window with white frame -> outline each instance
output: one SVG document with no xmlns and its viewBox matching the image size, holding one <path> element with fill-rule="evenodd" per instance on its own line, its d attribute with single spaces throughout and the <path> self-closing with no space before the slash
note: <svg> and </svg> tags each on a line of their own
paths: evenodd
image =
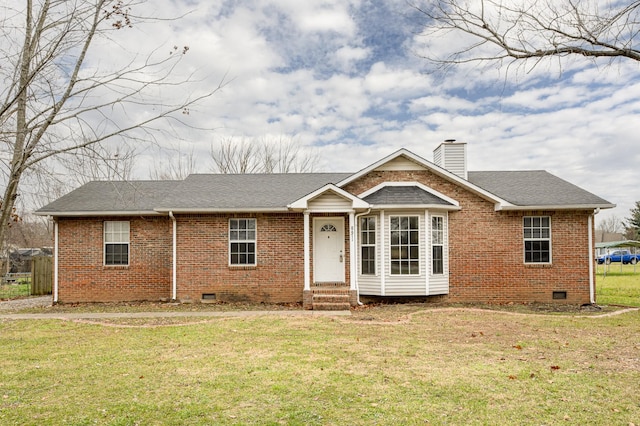
<svg viewBox="0 0 640 426">
<path fill-rule="evenodd" d="M 390 271 L 392 275 L 412 275 L 419 274 L 419 216 L 390 216 Z"/>
<path fill-rule="evenodd" d="M 376 271 L 375 259 L 376 253 L 375 247 L 376 243 L 376 217 L 362 217 L 360 221 L 360 234 L 361 256 L 361 274 L 366 275 L 374 275 Z"/>
<path fill-rule="evenodd" d="M 432 216 L 431 221 L 431 240 L 432 262 L 432 274 L 444 274 L 444 218 L 441 216 Z"/>
<path fill-rule="evenodd" d="M 551 225 L 549 216 L 524 216 L 523 221 L 524 249 L 524 259 L 525 263 L 551 263 Z"/>
<path fill-rule="evenodd" d="M 256 219 L 246 218 L 248 219 L 230 219 L 229 224 L 229 258 L 230 265 L 256 265 Z"/>
<path fill-rule="evenodd" d="M 125 266 L 129 264 L 130 227 L 129 221 L 104 221 L 104 264 L 110 266 Z"/>
</svg>

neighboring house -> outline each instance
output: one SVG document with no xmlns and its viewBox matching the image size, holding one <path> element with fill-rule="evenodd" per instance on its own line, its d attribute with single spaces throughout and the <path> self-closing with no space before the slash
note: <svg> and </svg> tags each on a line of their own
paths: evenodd
<svg viewBox="0 0 640 426">
<path fill-rule="evenodd" d="M 331 309 L 356 304 L 360 295 L 389 297 L 404 296 L 438 296 L 454 302 L 560 302 L 577 304 L 594 303 L 594 213 L 615 205 L 544 171 L 466 172 L 466 144 L 447 141 L 435 149 L 433 163 L 403 148 L 355 173 L 251 174 L 242 175 L 196 174 L 179 181 L 90 182 L 37 211 L 55 220 L 54 302 L 81 302 L 171 299 L 201 301 L 302 302 L 307 309 Z"/>
<path fill-rule="evenodd" d="M 0 260 L 1 264 L 0 271 L 11 274 L 20 273 L 20 274 L 29 273 L 32 271 L 32 265 L 33 257 L 38 256 L 52 256 L 52 248 L 18 248 L 16 249 L 10 250 L 8 258 L 8 263 L 6 257 Z"/>
<path fill-rule="evenodd" d="M 618 233 L 606 232 L 600 229 L 595 229 L 595 238 L 596 244 L 601 243 L 618 242 L 624 240 L 624 234 Z"/>
</svg>

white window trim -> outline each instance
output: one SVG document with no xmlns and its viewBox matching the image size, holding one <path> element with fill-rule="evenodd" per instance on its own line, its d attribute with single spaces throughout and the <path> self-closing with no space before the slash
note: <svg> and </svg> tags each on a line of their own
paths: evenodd
<svg viewBox="0 0 640 426">
<path fill-rule="evenodd" d="M 369 215 L 367 216 L 361 216 L 359 220 L 366 219 L 373 219 L 374 223 L 374 228 L 373 232 L 375 240 L 375 244 L 362 244 L 362 231 L 363 231 L 361 226 L 362 222 L 358 223 L 359 235 L 359 271 L 360 275 L 365 276 L 378 276 L 378 263 L 379 265 L 378 256 L 379 251 L 378 246 L 379 242 L 378 231 L 379 228 L 378 223 L 379 222 L 377 216 L 373 215 Z M 369 273 L 365 274 L 362 270 L 362 247 L 374 247 L 374 274 Z"/>
<path fill-rule="evenodd" d="M 417 213 L 407 213 L 405 214 L 394 214 L 388 216 L 389 226 L 387 231 L 388 233 L 388 244 L 389 252 L 388 256 L 389 266 L 389 275 L 394 277 L 415 276 L 420 276 L 423 264 L 423 259 L 421 259 L 420 253 L 421 243 L 420 245 L 421 220 L 425 220 L 424 219 L 424 214 L 421 219 L 421 215 Z M 394 261 L 391 256 L 392 252 L 391 225 L 391 221 L 395 218 L 399 218 L 401 217 L 408 217 L 406 218 L 415 217 L 418 221 L 418 225 L 417 229 L 418 233 L 418 241 L 417 245 L 418 249 L 418 259 L 417 257 L 418 265 L 417 272 L 415 273 L 404 274 L 400 273 L 395 274 L 393 273 L 392 262 Z"/>
<path fill-rule="evenodd" d="M 131 251 L 130 236 L 131 230 L 130 221 L 103 221 L 103 266 L 110 267 L 122 267 L 129 266 L 131 262 Z M 127 244 L 127 264 L 107 264 L 106 260 L 107 254 L 107 244 Z M 107 242 L 107 224 L 114 224 L 117 223 L 126 223 L 128 226 L 127 237 L 127 241 L 111 241 Z"/>
<path fill-rule="evenodd" d="M 228 223 L 228 266 L 233 267 L 248 267 L 257 266 L 257 254 L 258 250 L 257 243 L 257 236 L 258 232 L 257 225 L 257 219 L 249 217 L 242 217 L 240 218 L 229 218 Z M 254 243 L 254 263 L 238 263 L 234 264 L 231 262 L 232 252 L 232 243 Z M 244 220 L 252 220 L 254 223 L 254 239 L 239 240 L 231 240 L 231 222 L 235 220 L 237 221 Z"/>
<path fill-rule="evenodd" d="M 445 251 L 446 233 L 446 219 L 444 215 L 437 214 L 433 214 L 430 216 L 429 231 L 430 240 L 429 253 L 430 262 L 429 269 L 430 275 L 436 276 L 440 276 L 445 274 L 446 270 Z M 442 272 L 436 274 L 433 269 L 433 247 L 437 246 L 442 247 Z M 433 238 L 434 234 L 433 223 L 433 218 L 437 218 L 441 219 L 442 228 L 441 230 L 442 238 L 442 242 L 434 245 Z"/>
<path fill-rule="evenodd" d="M 531 215 L 529 216 L 523 216 L 522 221 L 523 251 L 523 263 L 526 265 L 548 265 L 552 264 L 553 256 L 552 250 L 553 246 L 552 241 L 552 220 L 551 216 L 547 215 Z M 526 238 L 524 235 L 524 228 L 525 230 L 524 222 L 525 218 L 548 218 L 549 222 L 549 238 Z M 549 262 L 526 262 L 526 241 L 549 241 Z"/>
</svg>

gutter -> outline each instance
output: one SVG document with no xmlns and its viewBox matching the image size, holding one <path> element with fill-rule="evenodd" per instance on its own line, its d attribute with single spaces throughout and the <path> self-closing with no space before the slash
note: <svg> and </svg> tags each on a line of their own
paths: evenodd
<svg viewBox="0 0 640 426">
<path fill-rule="evenodd" d="M 521 206 L 507 205 L 496 205 L 495 210 L 498 211 L 518 211 L 561 210 L 588 210 L 595 209 L 599 211 L 601 209 L 608 209 L 617 207 L 615 204 L 590 205 L 582 204 L 576 204 L 574 205 L 525 205 Z"/>
<path fill-rule="evenodd" d="M 245 208 L 236 208 L 230 207 L 228 208 L 182 208 L 174 209 L 158 208 L 154 210 L 154 213 L 159 214 L 165 213 L 194 214 L 232 213 L 276 213 L 291 212 L 287 207 L 267 207 Z"/>
<path fill-rule="evenodd" d="M 59 249 L 58 251 L 59 245 L 59 235 L 58 222 L 54 217 L 53 221 L 54 225 L 54 257 L 53 280 L 53 302 L 54 304 L 58 302 L 58 269 Z"/>
<path fill-rule="evenodd" d="M 169 211 L 169 216 L 172 221 L 172 300 L 176 301 L 177 297 L 177 222 L 174 216 L 172 211 Z"/>
<path fill-rule="evenodd" d="M 588 216 L 588 232 L 589 260 L 589 282 L 590 302 L 591 306 L 596 304 L 595 297 L 595 289 L 594 266 L 594 256 L 593 233 L 593 227 L 594 219 L 595 215 L 599 213 L 600 208 L 596 208 L 592 214 Z"/>
<path fill-rule="evenodd" d="M 159 212 L 152 210 L 132 210 L 130 211 L 37 211 L 32 214 L 40 216 L 65 217 L 79 217 L 110 216 L 161 216 Z"/>
</svg>

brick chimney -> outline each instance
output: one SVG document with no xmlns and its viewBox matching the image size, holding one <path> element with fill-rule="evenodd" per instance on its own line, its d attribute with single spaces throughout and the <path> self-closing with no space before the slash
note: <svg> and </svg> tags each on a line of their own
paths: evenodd
<svg viewBox="0 0 640 426">
<path fill-rule="evenodd" d="M 434 150 L 434 163 L 452 173 L 466 180 L 468 179 L 467 171 L 466 148 L 466 142 L 458 142 L 454 139 L 447 139 Z"/>
</svg>

